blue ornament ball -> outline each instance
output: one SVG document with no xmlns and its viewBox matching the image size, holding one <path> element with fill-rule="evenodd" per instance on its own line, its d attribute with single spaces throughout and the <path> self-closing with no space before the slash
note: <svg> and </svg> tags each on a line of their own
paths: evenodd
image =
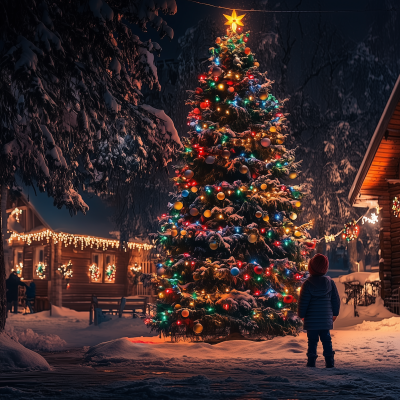
<svg viewBox="0 0 400 400">
<path fill-rule="evenodd" d="M 181 194 L 182 194 L 183 197 L 187 197 L 189 195 L 189 191 L 185 190 L 183 190 Z"/>
<path fill-rule="evenodd" d="M 231 272 L 232 275 L 235 276 L 239 275 L 240 271 L 237 267 L 233 267 L 230 272 Z"/>
<path fill-rule="evenodd" d="M 267 169 L 271 169 L 273 165 L 271 164 L 273 163 L 267 163 L 266 166 Z"/>
</svg>

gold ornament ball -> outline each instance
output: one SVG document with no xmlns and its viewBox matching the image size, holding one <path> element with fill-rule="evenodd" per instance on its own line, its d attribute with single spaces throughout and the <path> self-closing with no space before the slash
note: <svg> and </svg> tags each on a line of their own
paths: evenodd
<svg viewBox="0 0 400 400">
<path fill-rule="evenodd" d="M 265 184 L 261 184 L 260 188 L 263 190 L 267 189 L 267 185 Z"/>
<path fill-rule="evenodd" d="M 210 242 L 209 245 L 210 249 L 215 250 L 219 247 L 218 244 L 218 242 L 214 241 L 212 242 Z"/>
<path fill-rule="evenodd" d="M 263 218 L 264 221 L 267 222 L 269 221 L 269 216 L 267 215 L 266 214 Z"/>
<path fill-rule="evenodd" d="M 180 304 L 176 304 L 176 305 L 173 307 L 177 310 L 182 308 Z"/>
<path fill-rule="evenodd" d="M 264 93 L 266 92 L 262 93 L 259 95 L 260 100 L 266 100 L 268 96 L 268 93 Z"/>
<path fill-rule="evenodd" d="M 183 203 L 178 201 L 179 202 L 175 202 L 174 207 L 176 210 L 181 210 L 183 207 Z"/>
<path fill-rule="evenodd" d="M 178 230 L 176 229 L 172 229 L 171 231 L 171 235 L 172 237 L 176 237 L 178 234 Z"/>
<path fill-rule="evenodd" d="M 194 175 L 194 172 L 191 170 L 186 170 L 184 173 L 184 177 L 187 179 L 191 179 Z"/>
<path fill-rule="evenodd" d="M 302 233 L 301 232 L 296 230 L 294 233 L 294 236 L 297 237 L 301 237 L 302 235 Z"/>
<path fill-rule="evenodd" d="M 220 192 L 217 194 L 217 198 L 220 200 L 224 200 L 225 198 L 225 194 L 222 192 Z"/>
<path fill-rule="evenodd" d="M 247 166 L 245 165 L 241 165 L 239 169 L 239 172 L 243 174 L 247 174 L 249 170 Z"/>
<path fill-rule="evenodd" d="M 260 65 L 258 62 L 254 62 L 254 65 L 255 67 L 259 67 Z"/>
<path fill-rule="evenodd" d="M 263 147 L 267 147 L 270 146 L 271 142 L 271 140 L 269 138 L 265 137 L 261 139 L 261 142 L 260 142 Z"/>
<path fill-rule="evenodd" d="M 210 218 L 211 216 L 212 215 L 210 210 L 205 210 L 203 214 L 205 218 Z"/>
<path fill-rule="evenodd" d="M 198 188 L 196 187 L 192 187 L 191 190 L 192 193 L 196 193 L 198 190 Z"/>
<path fill-rule="evenodd" d="M 181 314 L 183 318 L 187 318 L 189 315 L 189 311 L 187 309 L 183 309 L 181 312 Z"/>
<path fill-rule="evenodd" d="M 164 298 L 165 294 L 164 296 L 164 292 L 159 292 L 158 296 L 160 297 L 158 298 Z"/>
<path fill-rule="evenodd" d="M 271 126 L 269 130 L 271 131 L 269 132 L 276 132 L 276 127 L 275 126 Z"/>
<path fill-rule="evenodd" d="M 207 156 L 205 160 L 206 164 L 213 164 L 215 161 L 215 157 L 211 156 Z"/>
<path fill-rule="evenodd" d="M 231 154 L 229 150 L 224 150 L 222 154 L 222 157 L 226 159 L 229 159 Z"/>
<path fill-rule="evenodd" d="M 295 207 L 299 208 L 300 206 L 301 208 L 301 203 L 302 202 L 298 201 L 295 203 Z"/>
<path fill-rule="evenodd" d="M 255 215 L 256 215 L 257 218 L 261 218 L 262 216 L 262 212 L 261 211 L 257 211 Z"/>
<path fill-rule="evenodd" d="M 193 216 L 197 216 L 199 213 L 198 209 L 196 208 L 191 208 L 190 210 L 190 214 Z"/>
<path fill-rule="evenodd" d="M 196 323 L 193 327 L 193 329 L 194 333 L 199 334 L 203 331 L 203 327 L 200 323 Z"/>
<path fill-rule="evenodd" d="M 291 212 L 289 217 L 291 218 L 289 219 L 296 220 L 297 218 L 297 214 L 293 212 Z"/>
<path fill-rule="evenodd" d="M 188 233 L 187 232 L 186 230 L 181 230 L 181 235 L 184 236 Z"/>
<path fill-rule="evenodd" d="M 193 273 L 193 279 L 196 281 L 201 279 L 200 274 L 198 273 Z"/>
<path fill-rule="evenodd" d="M 296 172 L 292 172 L 289 174 L 289 178 L 291 179 L 295 179 L 297 177 L 297 173 Z"/>
<path fill-rule="evenodd" d="M 257 235 L 255 234 L 250 234 L 248 237 L 249 244 L 250 243 L 255 243 L 257 240 Z"/>
<path fill-rule="evenodd" d="M 279 146 L 280 145 L 284 143 L 284 137 L 282 136 L 276 138 L 276 142 Z"/>
</svg>

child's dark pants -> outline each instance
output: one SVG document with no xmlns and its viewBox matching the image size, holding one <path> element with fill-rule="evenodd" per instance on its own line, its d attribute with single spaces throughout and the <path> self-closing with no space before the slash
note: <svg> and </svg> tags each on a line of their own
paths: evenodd
<svg viewBox="0 0 400 400">
<path fill-rule="evenodd" d="M 317 347 L 319 339 L 321 340 L 323 347 L 323 355 L 326 357 L 332 356 L 334 353 L 332 347 L 332 342 L 330 332 L 329 330 L 307 330 L 308 342 L 308 351 L 307 356 L 316 358 L 317 354 Z"/>
</svg>

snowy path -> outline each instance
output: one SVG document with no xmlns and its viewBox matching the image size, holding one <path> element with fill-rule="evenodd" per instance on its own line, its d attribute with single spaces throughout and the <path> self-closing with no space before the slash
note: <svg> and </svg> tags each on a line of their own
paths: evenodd
<svg viewBox="0 0 400 400">
<path fill-rule="evenodd" d="M 7 399 L 73 398 L 112 399 L 132 398 L 139 399 L 284 399 L 333 399 L 337 398 L 354 399 L 381 399 L 390 400 L 400 398 L 400 369 L 398 365 L 400 346 L 400 332 L 348 331 L 334 331 L 334 345 L 337 352 L 337 368 L 330 370 L 323 368 L 322 358 L 318 359 L 318 368 L 311 370 L 305 367 L 305 334 L 295 337 L 277 338 L 267 342 L 234 341 L 216 345 L 180 343 L 131 343 L 141 339 L 122 339 L 98 346 L 91 353 L 91 361 L 85 360 L 85 352 L 80 350 L 58 353 L 42 353 L 55 371 L 0 375 L 0 397 Z M 12 387 L 9 395 L 5 392 L 4 386 Z M 40 381 L 40 393 L 36 387 Z"/>
</svg>

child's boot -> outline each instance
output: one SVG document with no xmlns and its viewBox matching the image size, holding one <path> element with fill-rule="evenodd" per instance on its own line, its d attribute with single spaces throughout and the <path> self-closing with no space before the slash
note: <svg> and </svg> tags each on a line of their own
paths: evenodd
<svg viewBox="0 0 400 400">
<path fill-rule="evenodd" d="M 307 365 L 305 366 L 310 367 L 316 367 L 316 360 L 318 356 L 316 355 L 310 355 L 307 353 L 308 358 Z"/>
<path fill-rule="evenodd" d="M 326 368 L 334 368 L 334 356 L 335 352 L 333 351 L 331 355 L 323 355 L 325 356 L 325 360 Z"/>
</svg>

